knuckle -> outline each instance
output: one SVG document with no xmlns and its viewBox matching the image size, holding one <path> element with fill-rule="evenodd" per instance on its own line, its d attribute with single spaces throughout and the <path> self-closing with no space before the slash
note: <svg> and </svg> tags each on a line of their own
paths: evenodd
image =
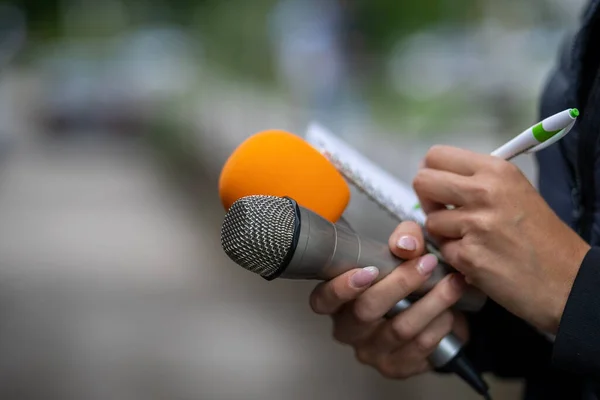
<svg viewBox="0 0 600 400">
<path fill-rule="evenodd" d="M 463 216 L 463 220 L 466 227 L 468 231 L 478 230 L 478 217 L 476 213 L 468 213 L 464 215 Z"/>
<path fill-rule="evenodd" d="M 426 219 L 424 224 L 425 228 L 428 232 L 437 232 L 438 222 L 437 214 L 435 213 L 431 213 Z"/>
<path fill-rule="evenodd" d="M 338 328 L 337 325 L 334 325 L 332 332 L 333 339 L 338 342 L 343 344 L 347 344 L 346 341 L 346 336 L 344 330 Z"/>
<path fill-rule="evenodd" d="M 424 161 L 425 165 L 430 165 L 433 163 L 442 156 L 445 150 L 446 146 L 440 145 L 433 145 L 427 152 L 425 156 Z"/>
<path fill-rule="evenodd" d="M 483 233 L 488 233 L 492 231 L 494 224 L 493 217 L 486 215 L 479 214 L 472 217 L 473 219 L 472 223 L 474 227 L 478 232 Z"/>
<path fill-rule="evenodd" d="M 457 291 L 452 285 L 449 280 L 445 280 L 445 284 L 437 286 L 437 296 L 442 305 L 447 308 L 453 305 L 459 299 L 460 293 L 457 293 Z"/>
<path fill-rule="evenodd" d="M 364 365 L 371 365 L 372 363 L 372 355 L 371 353 L 368 349 L 361 347 L 355 349 L 355 357 L 359 363 L 363 364 Z"/>
<path fill-rule="evenodd" d="M 463 243 L 457 250 L 455 257 L 455 263 L 462 268 L 462 271 L 468 274 L 474 274 L 477 270 L 485 268 L 485 261 L 478 256 L 478 250 L 479 246 L 470 244 L 465 244 Z"/>
<path fill-rule="evenodd" d="M 470 265 L 471 262 L 470 255 L 467 248 L 463 245 L 462 245 L 460 246 L 459 246 L 456 252 L 455 257 L 457 265 L 466 266 Z"/>
<path fill-rule="evenodd" d="M 508 162 L 504 160 L 497 160 L 496 162 L 492 163 L 491 167 L 491 171 L 495 174 L 505 177 L 510 176 L 516 174 L 519 170 L 517 166 L 512 163 Z"/>
<path fill-rule="evenodd" d="M 355 303 L 352 311 L 355 318 L 359 323 L 364 324 L 368 324 L 374 322 L 380 318 L 382 318 L 377 309 L 377 305 L 375 301 L 368 297 L 363 297 L 358 299 Z"/>
<path fill-rule="evenodd" d="M 378 372 L 384 377 L 388 379 L 402 379 L 406 378 L 402 370 L 395 365 L 388 357 L 384 357 L 381 361 L 378 362 L 377 367 Z"/>
<path fill-rule="evenodd" d="M 449 333 L 452 329 L 453 326 L 456 319 L 455 315 L 452 312 L 448 311 L 443 314 L 441 318 L 442 318 L 442 325 L 445 334 Z"/>
<path fill-rule="evenodd" d="M 329 287 L 330 297 L 336 301 L 340 301 L 344 300 L 345 296 L 345 291 L 343 285 L 339 284 L 333 284 Z"/>
<path fill-rule="evenodd" d="M 495 196 L 495 188 L 493 184 L 488 181 L 484 182 L 480 182 L 476 184 L 471 187 L 471 191 L 476 199 L 480 202 L 485 204 L 489 204 L 494 200 Z"/>
<path fill-rule="evenodd" d="M 415 326 L 410 319 L 406 318 L 399 318 L 393 322 L 392 331 L 396 339 L 397 340 L 402 342 L 410 340 L 417 334 Z"/>
<path fill-rule="evenodd" d="M 503 162 L 504 168 L 506 172 L 507 175 L 512 176 L 517 176 L 522 174 L 521 170 L 514 164 L 509 162 Z"/>
<path fill-rule="evenodd" d="M 430 333 L 425 333 L 416 338 L 415 345 L 421 353 L 428 353 L 432 351 L 437 345 L 439 341 L 437 336 Z"/>
<path fill-rule="evenodd" d="M 448 243 L 442 245 L 441 249 L 442 255 L 449 264 L 455 268 L 461 269 L 463 266 L 463 261 L 460 257 L 460 250 L 463 245 L 462 241 L 460 242 L 457 241 Z"/>
<path fill-rule="evenodd" d="M 422 190 L 426 184 L 427 178 L 427 174 L 425 170 L 419 170 L 413 179 L 412 185 L 414 190 L 417 192 L 421 192 Z"/>
<path fill-rule="evenodd" d="M 322 295 L 318 291 L 314 291 L 311 295 L 309 299 L 309 304 L 313 312 L 317 314 L 325 314 L 325 308 L 323 304 Z"/>
<path fill-rule="evenodd" d="M 500 175 L 504 172 L 506 167 L 505 164 L 507 163 L 497 160 L 499 161 L 494 160 L 494 162 L 492 162 L 487 166 L 487 170 L 492 173 L 496 175 Z"/>
<path fill-rule="evenodd" d="M 390 276 L 394 280 L 394 284 L 398 289 L 398 293 L 405 296 L 413 292 L 416 288 L 409 277 L 406 273 L 406 270 L 402 268 L 397 268 Z"/>
</svg>

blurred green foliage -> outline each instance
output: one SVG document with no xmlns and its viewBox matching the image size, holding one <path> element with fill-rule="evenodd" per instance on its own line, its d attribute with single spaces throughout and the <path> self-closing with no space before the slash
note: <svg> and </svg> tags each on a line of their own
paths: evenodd
<svg viewBox="0 0 600 400">
<path fill-rule="evenodd" d="M 195 3 L 194 16 L 190 26 L 199 34 L 206 60 L 214 64 L 218 64 L 223 73 L 230 71 L 244 76 L 256 82 L 267 82 L 273 79 L 272 57 L 268 34 L 268 26 L 270 13 L 278 0 L 204 0 Z"/>
<path fill-rule="evenodd" d="M 31 35 L 37 38 L 47 38 L 54 37 L 59 34 L 60 17 L 60 0 L 9 0 L 2 3 L 13 5 L 19 7 L 26 15 L 28 25 Z"/>
<path fill-rule="evenodd" d="M 65 24 L 77 27 L 76 34 L 106 34 L 110 29 L 125 28 L 152 23 L 173 23 L 188 27 L 197 33 L 206 53 L 206 59 L 243 74 L 249 78 L 263 81 L 272 78 L 267 26 L 270 13 L 279 0 L 115 0 L 99 3 L 93 0 L 9 0 L 26 12 L 31 33 L 35 40 L 51 39 L 64 34 Z M 352 25 L 349 29 L 359 32 L 364 51 L 377 53 L 386 52 L 398 38 L 433 24 L 446 23 L 467 23 L 478 18 L 480 7 L 484 0 L 430 0 L 408 1 L 372 0 L 339 0 L 341 5 L 348 10 Z M 122 4 L 127 13 L 127 19 L 120 24 L 108 15 L 93 11 L 81 21 L 68 21 L 70 15 L 64 15 L 68 9 L 97 9 L 108 8 L 111 2 Z"/>
<path fill-rule="evenodd" d="M 370 0 L 351 0 L 351 6 L 356 28 L 361 32 L 368 50 L 378 52 L 387 50 L 401 37 L 434 24 L 464 24 L 479 18 L 482 0 L 430 0 L 408 1 Z"/>
</svg>

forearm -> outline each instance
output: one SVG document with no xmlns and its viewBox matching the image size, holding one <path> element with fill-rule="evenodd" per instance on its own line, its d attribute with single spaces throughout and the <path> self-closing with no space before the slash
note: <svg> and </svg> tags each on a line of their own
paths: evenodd
<svg viewBox="0 0 600 400">
<path fill-rule="evenodd" d="M 584 258 L 572 288 L 561 320 L 554 347 L 552 361 L 556 367 L 570 372 L 596 376 L 600 378 L 600 247 L 593 247 Z"/>
</svg>

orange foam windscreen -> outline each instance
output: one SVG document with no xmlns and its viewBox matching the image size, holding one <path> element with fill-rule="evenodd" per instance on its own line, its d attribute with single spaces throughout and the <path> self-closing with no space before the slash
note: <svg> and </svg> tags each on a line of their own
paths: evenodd
<svg viewBox="0 0 600 400">
<path fill-rule="evenodd" d="M 350 198 L 350 190 L 344 178 L 328 160 L 305 140 L 288 132 L 277 130 L 270 130 L 258 133 L 244 141 L 230 156 L 223 167 L 219 181 L 219 193 L 223 205 L 227 211 L 234 202 L 243 197 L 251 195 L 269 195 L 283 197 L 288 195 L 302 206 L 318 214 L 332 222 L 337 222 L 348 205 Z"/>
</svg>

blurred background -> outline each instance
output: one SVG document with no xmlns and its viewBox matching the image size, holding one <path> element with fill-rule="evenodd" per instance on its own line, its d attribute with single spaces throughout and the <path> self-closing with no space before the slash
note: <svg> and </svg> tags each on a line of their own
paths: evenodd
<svg viewBox="0 0 600 400">
<path fill-rule="evenodd" d="M 410 182 L 424 153 L 434 143 L 450 143 L 486 153 L 536 121 L 539 91 L 552 68 L 565 31 L 574 28 L 586 0 L 108 0 L 18 0 L 0 3 L 0 398 L 7 399 L 157 400 L 284 399 L 477 399 L 458 378 L 429 375 L 404 382 L 388 381 L 355 361 L 352 350 L 332 342 L 330 320 L 311 314 L 307 299 L 313 283 L 279 281 L 268 283 L 229 262 L 220 248 L 219 232 L 223 214 L 215 184 L 225 159 L 240 142 L 257 131 L 279 127 L 302 135 L 311 119 L 319 121 L 401 179 Z M 359 231 L 386 240 L 395 223 L 356 192 L 346 215 Z M 518 399 L 521 382 L 491 379 L 495 399 Z M 533 161 L 525 155 L 516 161 L 532 180 L 536 176 Z"/>
</svg>

